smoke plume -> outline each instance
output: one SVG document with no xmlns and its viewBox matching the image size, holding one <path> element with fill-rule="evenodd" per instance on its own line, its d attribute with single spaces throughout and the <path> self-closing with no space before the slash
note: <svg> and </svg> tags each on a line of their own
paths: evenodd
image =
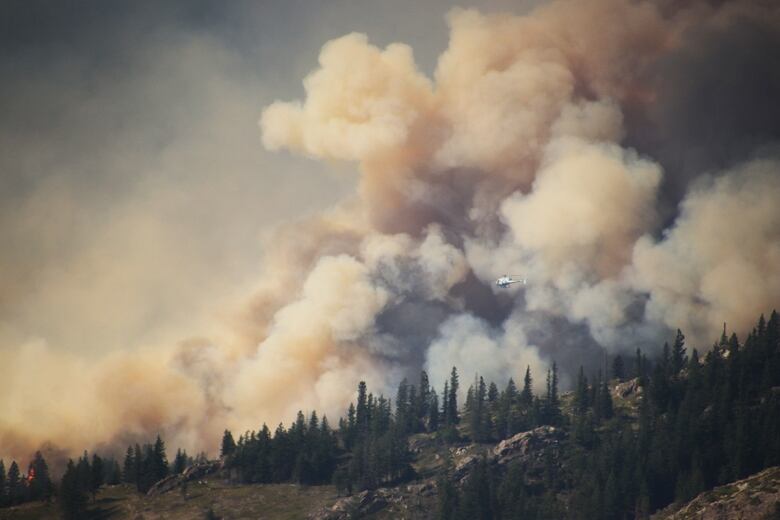
<svg viewBox="0 0 780 520">
<path fill-rule="evenodd" d="M 47 387 L 28 392 L 20 379 L 11 394 L 0 394 L 0 446 L 10 454 L 50 439 L 75 450 L 101 442 L 109 445 L 163 430 L 172 444 L 213 451 L 223 427 L 241 431 L 290 420 L 296 411 L 317 409 L 335 419 L 354 396 L 356 382 L 365 378 L 375 392 L 390 395 L 399 381 L 426 369 L 439 389 L 454 364 L 468 382 L 476 372 L 502 385 L 512 376 L 518 382 L 529 365 L 540 384 L 554 360 L 561 367 L 564 386 L 580 365 L 597 370 L 604 351 L 627 354 L 639 346 L 651 354 L 680 326 L 692 347 L 707 349 L 722 322 L 744 335 L 758 315 L 780 305 L 780 159 L 776 153 L 776 118 L 754 132 L 755 122 L 704 109 L 691 93 L 715 91 L 727 108 L 746 103 L 744 83 L 720 77 L 710 67 L 714 50 L 723 50 L 724 74 L 746 65 L 778 86 L 776 55 L 761 52 L 778 44 L 780 9 L 759 2 L 683 3 L 619 0 L 556 0 L 522 16 L 457 9 L 449 13 L 450 41 L 430 78 L 417 67 L 411 47 L 397 42 L 382 49 L 371 44 L 368 35 L 352 33 L 324 44 L 316 67 L 304 80 L 304 99 L 275 102 L 263 110 L 260 122 L 263 145 L 269 150 L 287 150 L 316 160 L 351 162 L 361 171 L 357 193 L 330 210 L 279 227 L 267 243 L 267 254 L 253 295 L 221 336 L 109 356 L 94 363 L 49 352 L 45 344 L 29 344 L 1 360 L 17 374 L 37 373 Z M 504 273 L 528 278 L 527 286 L 499 289 L 492 282 Z M 34 434 L 25 425 L 39 415 L 45 416 Z M 55 415 L 46 403 L 54 395 L 62 404 Z M 88 409 L 100 420 L 88 422 L 81 410 Z M 696 147 L 695 159 L 684 150 L 688 141 Z M 745 27 L 759 27 L 755 37 L 745 36 Z M 681 64 L 697 63 L 686 77 Z"/>
</svg>

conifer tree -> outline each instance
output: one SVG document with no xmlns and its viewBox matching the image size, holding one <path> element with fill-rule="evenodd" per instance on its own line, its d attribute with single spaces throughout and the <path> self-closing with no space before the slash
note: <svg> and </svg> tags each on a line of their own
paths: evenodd
<svg viewBox="0 0 780 520">
<path fill-rule="evenodd" d="M 87 497 L 82 484 L 79 479 L 78 470 L 74 464 L 73 460 L 69 460 L 60 485 L 60 498 L 59 502 L 63 515 L 66 520 L 76 520 L 83 518 L 86 507 Z"/>
<path fill-rule="evenodd" d="M 451 372 L 449 382 L 449 393 L 447 401 L 448 408 L 447 419 L 447 425 L 454 425 L 458 423 L 459 419 L 457 401 L 457 395 L 459 387 L 459 379 L 456 366 L 453 366 Z"/>
<path fill-rule="evenodd" d="M 33 460 L 30 464 L 28 472 L 28 480 L 30 496 L 31 500 L 48 500 L 53 492 L 53 486 L 50 477 L 48 466 L 41 452 L 36 450 Z"/>
<path fill-rule="evenodd" d="M 360 381 L 358 387 L 358 396 L 356 410 L 356 423 L 357 429 L 362 435 L 368 431 L 369 423 L 369 412 L 366 392 L 367 392 L 365 381 Z"/>
<path fill-rule="evenodd" d="M 673 373 L 675 374 L 679 373 L 686 364 L 685 343 L 685 337 L 679 328 L 677 329 L 676 336 L 671 353 L 671 368 Z"/>
<path fill-rule="evenodd" d="M 612 368 L 612 377 L 619 381 L 623 381 L 625 377 L 625 369 L 624 362 L 622 356 L 619 354 L 614 357 Z"/>
<path fill-rule="evenodd" d="M 231 432 L 226 429 L 223 435 L 220 453 L 221 457 L 227 457 L 231 455 L 235 452 L 236 448 L 236 444 Z"/>
<path fill-rule="evenodd" d="M 137 442 L 134 447 L 133 456 L 133 482 L 140 491 L 143 467 L 144 463 L 143 458 L 143 453 L 139 444 Z"/>
<path fill-rule="evenodd" d="M 419 391 L 418 399 L 417 416 L 420 421 L 423 421 L 425 417 L 429 415 L 430 407 L 431 390 L 428 375 L 426 371 L 422 370 L 420 374 Z"/>
<path fill-rule="evenodd" d="M 163 441 L 159 435 L 157 435 L 153 449 L 153 460 L 152 464 L 154 479 L 154 483 L 164 478 L 168 475 L 168 464 L 165 445 Z"/>
<path fill-rule="evenodd" d="M 454 520 L 458 518 L 458 494 L 457 489 L 453 483 L 451 478 L 453 462 L 449 454 L 445 459 L 444 467 L 437 481 L 438 495 L 438 520 Z"/>
<path fill-rule="evenodd" d="M 176 453 L 173 466 L 173 471 L 172 469 L 173 474 L 180 474 L 186 469 L 187 463 L 187 458 L 186 451 L 182 451 L 181 449 L 177 449 L 177 453 Z"/>
<path fill-rule="evenodd" d="M 439 426 L 439 403 L 438 396 L 435 390 L 431 390 L 428 417 L 428 431 L 434 432 L 438 430 Z"/>
<path fill-rule="evenodd" d="M 104 481 L 104 467 L 103 460 L 95 453 L 92 458 L 91 471 L 88 487 L 94 501 L 98 490 Z"/>
<path fill-rule="evenodd" d="M 534 397 L 532 387 L 532 379 L 530 370 L 530 366 L 528 366 L 524 377 L 524 385 L 522 390 L 520 394 L 520 399 L 521 403 L 527 407 L 531 405 Z"/>
<path fill-rule="evenodd" d="M 8 502 L 12 505 L 20 503 L 23 497 L 23 487 L 22 487 L 20 471 L 18 465 L 14 459 L 11 464 L 8 471 L 7 478 Z"/>
<path fill-rule="evenodd" d="M 589 406 L 588 389 L 587 379 L 585 375 L 583 366 L 581 365 L 579 370 L 577 384 L 575 391 L 574 403 L 575 405 L 575 411 L 581 416 L 585 414 Z"/>
<path fill-rule="evenodd" d="M 0 508 L 5 507 L 8 503 L 8 498 L 6 489 L 7 481 L 6 472 L 4 463 L 2 459 L 0 459 Z"/>
</svg>

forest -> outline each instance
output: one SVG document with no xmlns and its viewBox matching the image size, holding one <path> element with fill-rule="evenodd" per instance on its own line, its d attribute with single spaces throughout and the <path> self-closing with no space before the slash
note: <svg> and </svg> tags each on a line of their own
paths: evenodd
<svg viewBox="0 0 780 520">
<path fill-rule="evenodd" d="M 512 465 L 502 472 L 492 471 L 487 460 L 481 460 L 463 483 L 452 479 L 452 461 L 446 461 L 437 481 L 439 519 L 592 518 L 616 519 L 643 518 L 675 501 L 688 501 L 701 492 L 780 464 L 780 318 L 774 310 L 767 321 L 762 315 L 744 341 L 724 330 L 719 340 L 705 353 L 687 349 L 682 331 L 651 360 L 638 350 L 629 358 L 618 355 L 611 358 L 608 372 L 586 375 L 582 367 L 573 391 L 561 396 L 555 362 L 545 376 L 545 391 L 536 395 L 530 367 L 519 386 L 511 379 L 500 386 L 476 376 L 459 404 L 461 379 L 455 366 L 440 392 L 433 389 L 424 370 L 415 383 L 403 380 L 392 398 L 370 392 L 365 382 L 359 382 L 356 399 L 333 428 L 325 415 L 299 413 L 289 427 L 279 423 L 273 431 L 266 425 L 235 437 L 225 429 L 220 449 L 226 478 L 238 484 L 296 483 L 303 485 L 333 485 L 341 496 L 416 479 L 408 443 L 410 435 L 426 432 L 442 445 L 491 444 L 546 424 L 560 428 L 566 433 L 564 463 L 547 465 L 543 485 L 529 485 L 520 464 Z M 55 486 L 43 455 L 37 451 L 24 474 L 15 460 L 7 467 L 0 460 L 0 505 L 5 506 L 57 497 L 65 518 L 78 518 L 100 487 L 125 482 L 144 494 L 156 481 L 206 461 L 205 453 L 193 458 L 180 448 L 169 465 L 164 441 L 158 436 L 152 443 L 128 446 L 122 465 L 114 457 L 84 454 L 68 463 L 61 480 Z M 613 404 L 612 387 L 633 379 L 639 397 L 636 411 L 618 410 Z"/>
</svg>

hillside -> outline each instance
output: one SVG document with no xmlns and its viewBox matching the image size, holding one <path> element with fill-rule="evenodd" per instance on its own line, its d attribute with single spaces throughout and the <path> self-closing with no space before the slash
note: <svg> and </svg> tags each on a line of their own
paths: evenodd
<svg viewBox="0 0 780 520">
<path fill-rule="evenodd" d="M 653 515 L 653 520 L 780 520 L 780 467 L 773 467 L 742 480 L 702 493 L 686 504 L 675 504 Z"/>
<path fill-rule="evenodd" d="M 411 464 L 417 477 L 410 482 L 355 493 L 348 497 L 339 497 L 332 485 L 304 486 L 292 484 L 264 484 L 244 485 L 231 483 L 228 472 L 218 464 L 210 464 L 209 475 L 193 471 L 189 477 L 170 477 L 156 486 L 146 495 L 140 494 L 130 485 L 104 486 L 88 506 L 87 519 L 123 520 L 194 519 L 219 518 L 225 520 L 252 519 L 276 519 L 345 520 L 350 518 L 431 520 L 437 518 L 440 499 L 438 478 L 446 471 L 456 486 L 463 489 L 482 461 L 488 465 L 491 476 L 505 475 L 511 465 L 523 467 L 523 481 L 528 489 L 544 490 L 549 478 L 547 473 L 552 462 L 559 475 L 565 475 L 580 450 L 567 427 L 541 426 L 515 435 L 498 443 L 444 442 L 435 434 L 423 433 L 410 436 L 409 447 L 413 457 Z M 780 519 L 780 467 L 772 467 L 748 478 L 702 493 L 688 503 L 676 503 L 651 516 L 656 520 Z M 633 380 L 609 385 L 617 417 L 615 423 L 631 424 L 637 420 L 639 389 Z M 57 503 L 30 503 L 0 511 L 0 520 L 28 520 L 60 517 Z M 571 506 L 572 495 L 566 490 L 558 490 L 557 499 L 563 506 L 563 515 Z M 574 393 L 567 393 L 560 397 L 565 414 L 573 407 Z"/>
</svg>

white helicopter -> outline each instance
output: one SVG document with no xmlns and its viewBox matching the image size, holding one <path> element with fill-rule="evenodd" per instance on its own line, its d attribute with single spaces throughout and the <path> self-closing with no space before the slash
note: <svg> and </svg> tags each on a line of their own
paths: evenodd
<svg viewBox="0 0 780 520">
<path fill-rule="evenodd" d="M 504 289 L 508 288 L 513 284 L 520 283 L 526 286 L 527 280 L 524 278 L 518 278 L 516 279 L 510 276 L 504 275 L 500 277 L 495 281 L 496 286 Z"/>
</svg>

